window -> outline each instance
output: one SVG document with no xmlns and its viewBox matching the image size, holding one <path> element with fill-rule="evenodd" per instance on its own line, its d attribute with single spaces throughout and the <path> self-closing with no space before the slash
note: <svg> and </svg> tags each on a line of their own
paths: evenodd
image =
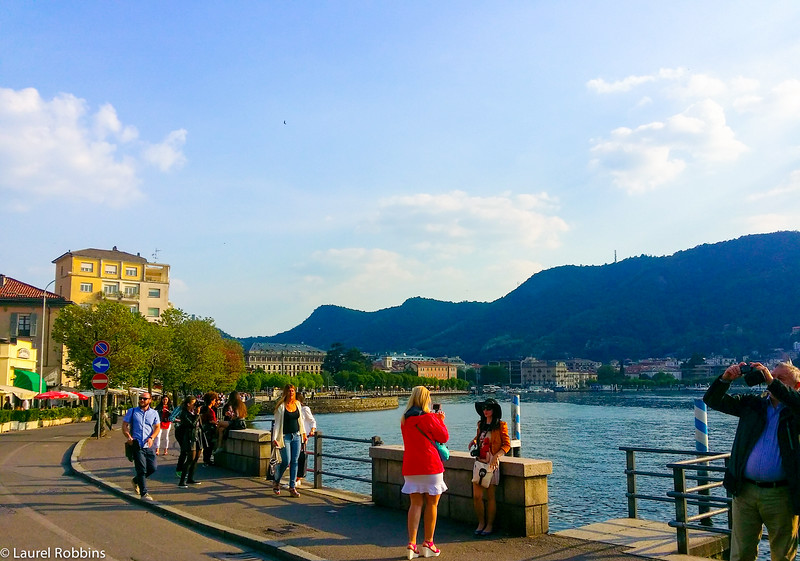
<svg viewBox="0 0 800 561">
<path fill-rule="evenodd" d="M 160 312 L 159 308 L 149 307 L 151 308 L 148 308 L 147 316 L 150 317 L 157 317 L 161 314 L 158 313 Z"/>
<path fill-rule="evenodd" d="M 92 283 L 80 283 L 80 292 L 89 293 L 93 292 L 93 287 Z"/>
<path fill-rule="evenodd" d="M 117 265 L 110 265 L 106 264 L 104 270 L 106 275 L 107 274 L 112 275 L 116 275 L 117 273 Z"/>
<path fill-rule="evenodd" d="M 135 304 L 136 305 L 133 305 L 129 306 L 131 313 L 138 313 L 139 311 L 139 306 Z"/>
<path fill-rule="evenodd" d="M 37 319 L 37 314 L 23 314 L 11 313 L 11 337 L 32 337 L 36 335 Z"/>
<path fill-rule="evenodd" d="M 93 263 L 87 262 L 82 262 L 80 268 L 81 272 L 93 272 Z"/>
<path fill-rule="evenodd" d="M 139 292 L 138 287 L 139 286 L 133 285 L 125 285 L 124 290 L 125 296 L 129 297 L 133 297 L 137 296 Z"/>
<path fill-rule="evenodd" d="M 160 298 L 160 289 L 158 288 L 150 288 L 148 292 L 148 296 L 152 298 Z"/>
<path fill-rule="evenodd" d="M 103 284 L 103 292 L 108 295 L 115 295 L 119 292 L 119 288 L 117 284 L 115 283 L 111 283 L 107 284 Z"/>
<path fill-rule="evenodd" d="M 133 277 L 137 276 L 137 268 L 135 267 L 126 267 L 125 270 L 125 275 L 128 276 L 133 276 Z"/>
</svg>

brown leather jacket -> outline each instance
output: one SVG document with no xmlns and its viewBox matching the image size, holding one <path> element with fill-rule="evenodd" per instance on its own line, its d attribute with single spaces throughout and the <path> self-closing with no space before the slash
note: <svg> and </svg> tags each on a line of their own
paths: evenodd
<svg viewBox="0 0 800 561">
<path fill-rule="evenodd" d="M 499 450 L 503 450 L 504 454 L 508 454 L 511 449 L 507 423 L 501 420 L 499 430 L 492 430 L 489 437 L 490 439 L 491 451 L 492 455 L 496 455 Z M 471 443 L 471 446 L 477 443 L 481 433 L 479 421 L 476 436 Z"/>
</svg>

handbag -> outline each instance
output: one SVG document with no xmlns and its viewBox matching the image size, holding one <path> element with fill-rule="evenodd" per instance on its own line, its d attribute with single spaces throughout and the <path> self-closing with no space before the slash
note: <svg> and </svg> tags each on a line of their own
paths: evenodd
<svg viewBox="0 0 800 561">
<path fill-rule="evenodd" d="M 139 445 L 138 441 L 134 439 L 135 440 L 127 441 L 125 443 L 125 456 L 129 461 L 133 462 L 135 452 L 139 449 Z"/>
<path fill-rule="evenodd" d="M 267 479 L 274 481 L 280 460 L 280 453 L 279 448 L 273 446 L 272 450 L 271 455 L 268 466 L 267 475 Z"/>
<path fill-rule="evenodd" d="M 416 427 L 423 435 L 426 439 L 430 441 L 438 453 L 440 458 L 443 462 L 448 460 L 450 456 L 449 450 L 445 444 L 437 442 L 432 439 L 420 429 L 418 425 Z"/>
<path fill-rule="evenodd" d="M 489 463 L 482 462 L 476 460 L 473 467 L 473 473 L 472 482 L 480 485 L 485 488 L 487 488 L 493 483 L 496 485 L 499 481 L 499 470 L 491 470 Z"/>
<path fill-rule="evenodd" d="M 303 444 L 300 452 L 298 457 L 297 472 L 296 477 L 300 478 L 304 478 L 306 473 L 307 459 L 305 448 L 305 444 Z"/>
</svg>

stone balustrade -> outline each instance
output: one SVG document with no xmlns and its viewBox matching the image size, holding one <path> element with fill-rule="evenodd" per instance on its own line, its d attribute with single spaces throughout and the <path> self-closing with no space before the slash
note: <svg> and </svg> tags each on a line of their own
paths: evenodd
<svg viewBox="0 0 800 561">
<path fill-rule="evenodd" d="M 254 477 L 266 477 L 272 447 L 270 431 L 254 429 L 230 430 L 223 446 L 224 453 L 215 455 L 215 463 L 219 466 Z"/>
<path fill-rule="evenodd" d="M 500 461 L 500 482 L 496 489 L 497 511 L 496 525 L 513 535 L 532 536 L 547 533 L 549 528 L 547 476 L 553 472 L 551 461 L 505 456 Z M 472 474 L 474 458 L 463 452 L 451 451 L 449 460 L 445 462 L 444 480 L 449 490 L 441 496 L 438 509 L 438 516 L 476 525 L 472 495 Z M 408 509 L 410 497 L 401 493 L 404 480 L 402 474 L 402 464 L 403 446 L 387 446 L 370 447 L 370 456 L 372 460 L 372 496 L 374 504 L 391 508 Z"/>
</svg>

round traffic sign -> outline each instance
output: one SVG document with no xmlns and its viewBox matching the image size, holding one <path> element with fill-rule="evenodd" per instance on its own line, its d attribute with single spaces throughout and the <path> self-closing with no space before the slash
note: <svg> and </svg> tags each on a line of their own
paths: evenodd
<svg viewBox="0 0 800 561">
<path fill-rule="evenodd" d="M 104 357 L 96 357 L 92 362 L 92 367 L 95 373 L 103 373 L 107 372 L 110 367 L 110 363 L 108 359 Z"/>
<path fill-rule="evenodd" d="M 110 351 L 110 347 L 109 343 L 103 340 L 101 340 L 96 342 L 93 346 L 93 352 L 98 356 L 106 356 Z"/>
<path fill-rule="evenodd" d="M 102 389 L 106 389 L 108 385 L 109 379 L 107 375 L 102 373 L 97 373 L 92 377 L 91 382 L 92 387 L 99 390 Z"/>
</svg>

